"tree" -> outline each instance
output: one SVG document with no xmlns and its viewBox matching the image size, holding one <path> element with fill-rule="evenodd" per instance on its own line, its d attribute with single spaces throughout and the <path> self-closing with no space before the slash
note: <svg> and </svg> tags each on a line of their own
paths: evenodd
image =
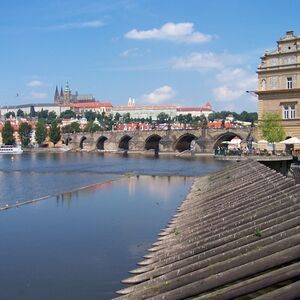
<svg viewBox="0 0 300 300">
<path fill-rule="evenodd" d="M 166 123 L 168 122 L 169 116 L 169 115 L 163 112 L 162 112 L 158 114 L 157 117 L 157 123 L 161 124 Z"/>
<path fill-rule="evenodd" d="M 123 123 L 130 123 L 131 117 L 130 118 L 130 113 L 125 113 L 123 116 Z"/>
<path fill-rule="evenodd" d="M 30 106 L 30 118 L 34 118 L 36 116 L 36 112 L 35 111 L 34 106 Z"/>
<path fill-rule="evenodd" d="M 76 117 L 76 115 L 74 111 L 70 110 L 67 110 L 65 111 L 60 114 L 60 118 L 65 119 L 77 118 Z"/>
<path fill-rule="evenodd" d="M 285 136 L 285 133 L 283 127 L 281 123 L 281 118 L 279 114 L 275 113 L 274 113 L 269 112 L 265 113 L 259 125 L 259 129 L 261 129 L 263 137 L 269 142 L 274 144 L 275 142 L 279 142 L 283 140 Z"/>
<path fill-rule="evenodd" d="M 22 145 L 22 146 L 27 147 L 30 142 L 32 128 L 31 125 L 26 122 L 25 122 L 21 124 L 19 128 L 19 133 Z"/>
<path fill-rule="evenodd" d="M 80 128 L 80 126 L 78 122 L 72 122 L 71 124 L 67 125 L 62 128 L 63 133 L 76 133 L 81 131 Z"/>
<path fill-rule="evenodd" d="M 53 121 L 50 128 L 50 132 L 49 134 L 50 140 L 54 145 L 55 146 L 60 139 L 61 138 L 60 129 L 57 123 L 57 121 Z"/>
<path fill-rule="evenodd" d="M 54 121 L 56 120 L 57 116 L 55 112 L 53 111 L 52 111 L 48 113 L 47 123 L 50 124 Z"/>
<path fill-rule="evenodd" d="M 18 109 L 17 113 L 17 117 L 24 118 L 25 116 L 24 111 L 20 109 Z"/>
<path fill-rule="evenodd" d="M 8 112 L 5 114 L 5 118 L 8 119 L 11 117 L 15 118 L 15 113 L 13 112 Z"/>
<path fill-rule="evenodd" d="M 10 122 L 8 121 L 6 121 L 2 130 L 2 138 L 3 144 L 8 145 L 13 145 L 15 143 L 15 139 L 13 135 L 14 131 L 12 126 Z"/>
<path fill-rule="evenodd" d="M 88 122 L 93 121 L 94 121 L 96 117 L 96 113 L 90 110 L 91 111 L 86 111 L 84 115 Z"/>
<path fill-rule="evenodd" d="M 93 133 L 102 129 L 101 128 L 99 125 L 92 122 L 90 122 L 85 126 L 84 131 L 84 132 L 88 132 Z"/>
<path fill-rule="evenodd" d="M 186 118 L 186 122 L 187 124 L 191 124 L 193 120 L 191 113 L 189 113 L 185 116 Z"/>
<path fill-rule="evenodd" d="M 43 110 L 43 109 L 39 112 L 35 113 L 35 115 L 39 118 L 37 119 L 42 119 L 47 120 L 48 118 L 48 110 Z"/>
<path fill-rule="evenodd" d="M 41 145 L 45 140 L 47 136 L 47 130 L 45 125 L 45 121 L 44 120 L 40 120 L 36 123 L 35 140 L 37 141 L 38 145 Z"/>
</svg>

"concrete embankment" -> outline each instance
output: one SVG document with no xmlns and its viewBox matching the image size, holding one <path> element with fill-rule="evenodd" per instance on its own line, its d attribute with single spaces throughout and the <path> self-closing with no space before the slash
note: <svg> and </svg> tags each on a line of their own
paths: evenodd
<svg viewBox="0 0 300 300">
<path fill-rule="evenodd" d="M 137 269 L 130 271 L 134 275 L 122 281 L 130 286 L 119 291 L 120 299 L 192 299 L 234 299 L 242 296 L 260 299 L 296 299 L 300 294 L 300 186 L 295 184 L 294 180 L 287 178 L 280 174 L 257 162 L 251 160 L 234 163 L 223 170 L 208 176 L 196 179 L 190 192 L 165 230 L 161 231 L 157 240 Z"/>
</svg>

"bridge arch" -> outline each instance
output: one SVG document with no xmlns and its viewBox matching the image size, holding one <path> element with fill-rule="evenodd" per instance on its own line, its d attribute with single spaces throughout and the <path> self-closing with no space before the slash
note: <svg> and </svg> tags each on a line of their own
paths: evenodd
<svg viewBox="0 0 300 300">
<path fill-rule="evenodd" d="M 118 148 L 122 150 L 129 150 L 129 142 L 132 138 L 132 137 L 128 135 L 124 135 L 120 140 L 119 143 Z"/>
<path fill-rule="evenodd" d="M 231 141 L 234 137 L 238 137 L 239 138 L 242 140 L 243 140 L 243 136 L 242 138 L 240 135 L 233 132 L 226 132 L 226 133 L 219 135 L 216 139 L 214 143 L 213 149 L 217 149 L 222 143 L 222 142 L 227 141 Z"/>
<path fill-rule="evenodd" d="M 65 144 L 67 147 L 72 140 L 72 138 L 71 137 L 67 137 L 65 141 Z"/>
<path fill-rule="evenodd" d="M 160 135 L 156 134 L 153 134 L 146 138 L 145 143 L 144 149 L 147 150 L 154 149 L 156 153 L 157 152 L 159 151 L 159 143 L 162 138 Z"/>
<path fill-rule="evenodd" d="M 81 150 L 84 149 L 85 143 L 85 142 L 87 139 L 87 137 L 83 136 L 82 137 L 80 140 L 79 146 Z"/>
<path fill-rule="evenodd" d="M 180 152 L 186 151 L 187 150 L 191 150 L 191 142 L 198 138 L 195 135 L 188 133 L 181 135 L 176 141 L 174 145 L 174 149 Z"/>
<path fill-rule="evenodd" d="M 97 139 L 96 144 L 96 149 L 101 150 L 105 150 L 104 147 L 105 142 L 108 138 L 105 136 L 101 136 Z"/>
</svg>

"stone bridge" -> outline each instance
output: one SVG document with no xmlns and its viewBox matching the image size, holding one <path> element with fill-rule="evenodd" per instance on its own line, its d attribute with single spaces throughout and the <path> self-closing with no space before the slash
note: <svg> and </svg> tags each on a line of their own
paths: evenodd
<svg viewBox="0 0 300 300">
<path fill-rule="evenodd" d="M 181 152 L 189 150 L 196 153 L 212 153 L 213 149 L 217 148 L 223 141 L 228 141 L 237 136 L 245 141 L 250 134 L 253 134 L 250 128 L 240 128 L 236 129 L 210 129 L 186 130 L 160 130 L 138 131 L 104 131 L 93 133 L 85 133 L 63 134 L 62 139 L 64 144 L 68 146 L 72 150 L 76 150 L 91 151 L 95 150 L 104 151 L 144 151 L 151 150 L 156 153 L 161 152 Z"/>
</svg>

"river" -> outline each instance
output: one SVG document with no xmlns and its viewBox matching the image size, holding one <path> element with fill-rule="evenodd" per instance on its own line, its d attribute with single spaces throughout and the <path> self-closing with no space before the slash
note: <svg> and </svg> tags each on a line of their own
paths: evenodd
<svg viewBox="0 0 300 300">
<path fill-rule="evenodd" d="M 221 168 L 225 165 L 208 157 L 194 158 L 175 158 L 171 155 L 158 158 L 131 155 L 124 157 L 116 155 L 91 153 L 32 153 L 15 156 L 4 155 L 0 157 L 0 206 L 12 205 L 41 197 L 48 197 L 44 200 L 0 212 L 0 248 L 1 266 L 0 271 L 1 299 L 73 299 L 110 299 L 115 296 L 114 292 L 122 287 L 120 280 L 129 276 L 128 271 L 135 268 L 138 261 L 155 240 L 160 229 L 164 228 L 175 211 L 190 189 L 193 176 L 203 175 Z"/>
</svg>

